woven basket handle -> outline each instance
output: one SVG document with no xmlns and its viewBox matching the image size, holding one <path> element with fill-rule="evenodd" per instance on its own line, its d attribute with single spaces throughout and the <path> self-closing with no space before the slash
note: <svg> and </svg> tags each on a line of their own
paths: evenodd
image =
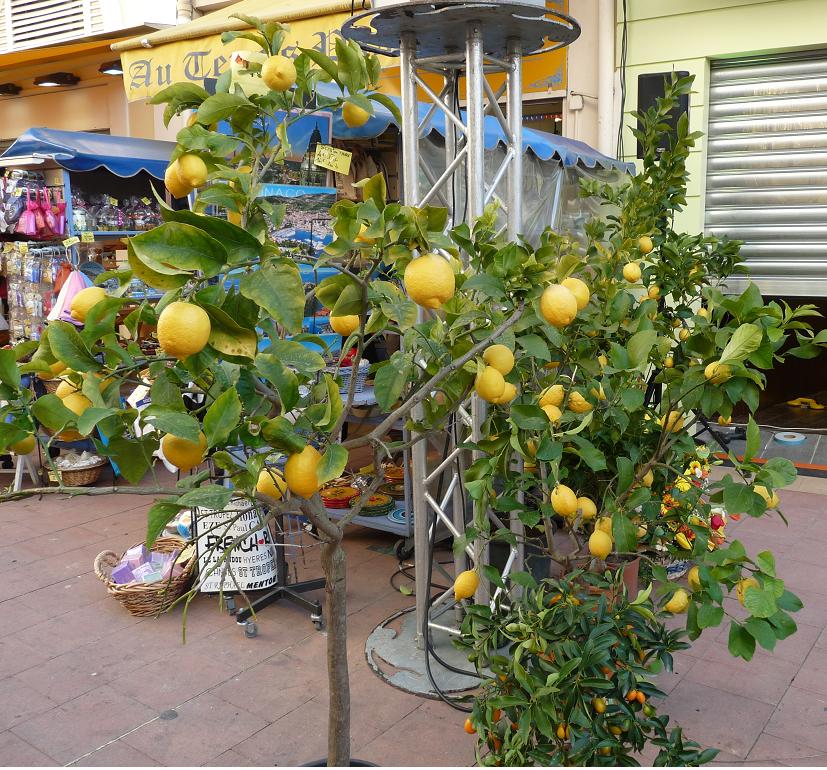
<svg viewBox="0 0 827 770">
<path fill-rule="evenodd" d="M 118 555 L 111 551 L 103 551 L 94 559 L 94 571 L 98 579 L 105 584 L 111 583 L 111 577 L 106 574 L 103 570 L 103 564 L 104 560 L 111 560 L 113 557 L 117 562 Z"/>
</svg>

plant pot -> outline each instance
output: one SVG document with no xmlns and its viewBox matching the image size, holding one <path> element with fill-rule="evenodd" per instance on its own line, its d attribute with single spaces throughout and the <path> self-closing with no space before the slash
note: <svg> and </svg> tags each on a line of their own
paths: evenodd
<svg viewBox="0 0 827 770">
<path fill-rule="evenodd" d="M 354 767 L 375 767 L 380 766 L 366 760 L 352 759 L 351 758 L 349 766 Z M 328 767 L 326 758 L 323 759 L 316 760 L 300 765 L 303 767 Z"/>
</svg>

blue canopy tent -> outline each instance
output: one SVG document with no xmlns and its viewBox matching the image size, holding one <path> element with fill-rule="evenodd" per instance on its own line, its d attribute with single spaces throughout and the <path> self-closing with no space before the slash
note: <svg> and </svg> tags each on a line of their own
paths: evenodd
<svg viewBox="0 0 827 770">
<path fill-rule="evenodd" d="M 523 233 L 530 240 L 535 240 L 547 225 L 575 236 L 581 235 L 584 221 L 594 212 L 594 203 L 579 196 L 579 182 L 582 177 L 596 177 L 606 181 L 616 180 L 634 171 L 634 165 L 606 156 L 583 142 L 523 127 L 522 142 L 524 155 Z M 446 132 L 446 116 L 438 108 L 429 115 L 430 105 L 421 102 L 418 106 L 418 118 L 423 134 L 429 141 L 421 143 L 421 159 L 431 170 L 433 178 L 438 178 L 446 166 L 442 143 Z M 399 126 L 393 114 L 381 104 L 374 103 L 374 115 L 361 127 L 353 128 L 346 126 L 339 109 L 333 114 L 333 138 L 350 141 L 378 137 L 391 126 Z M 486 178 L 492 180 L 505 155 L 505 134 L 498 120 L 490 115 L 485 117 Z M 337 85 L 320 83 L 317 91 L 329 98 L 338 98 L 342 93 Z M 455 211 L 464 208 L 464 191 L 460 190 L 452 204 Z M 423 174 L 420 180 L 423 191 L 432 186 Z M 399 98 L 390 97 L 399 106 Z"/>
<path fill-rule="evenodd" d="M 158 179 L 163 179 L 175 143 L 86 132 L 65 131 L 46 128 L 33 128 L 20 136 L 0 157 L 0 165 L 14 165 L 30 159 L 50 161 L 69 171 L 85 172 L 103 168 L 120 177 L 131 177 L 143 171 Z"/>
</svg>

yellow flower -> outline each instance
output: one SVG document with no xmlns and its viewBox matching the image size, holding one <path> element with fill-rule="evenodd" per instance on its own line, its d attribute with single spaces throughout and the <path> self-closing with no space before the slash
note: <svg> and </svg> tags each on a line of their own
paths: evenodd
<svg viewBox="0 0 827 770">
<path fill-rule="evenodd" d="M 679 491 L 684 492 L 688 491 L 691 487 L 691 483 L 685 476 L 681 476 L 676 480 L 675 485 Z"/>
</svg>

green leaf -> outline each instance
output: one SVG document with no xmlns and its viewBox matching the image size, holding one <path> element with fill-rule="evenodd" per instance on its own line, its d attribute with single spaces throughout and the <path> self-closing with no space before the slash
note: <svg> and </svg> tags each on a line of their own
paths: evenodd
<svg viewBox="0 0 827 770">
<path fill-rule="evenodd" d="M 273 339 L 270 348 L 265 352 L 274 354 L 284 365 L 294 368 L 302 374 L 311 375 L 325 368 L 325 362 L 321 355 L 297 342 L 289 340 Z"/>
<path fill-rule="evenodd" d="M 615 547 L 617 551 L 627 553 L 637 550 L 637 525 L 633 522 L 621 511 L 616 511 L 612 517 L 612 536 L 615 543 Z"/>
<path fill-rule="evenodd" d="M 760 429 L 750 414 L 746 431 L 746 445 L 744 457 L 744 462 L 750 462 L 757 454 L 760 449 L 761 441 Z"/>
<path fill-rule="evenodd" d="M 626 410 L 630 412 L 639 410 L 643 406 L 645 395 L 644 390 L 638 389 L 626 388 L 621 391 L 621 402 Z"/>
<path fill-rule="evenodd" d="M 750 618 L 744 624 L 745 628 L 761 647 L 768 650 L 773 650 L 776 644 L 777 638 L 776 634 L 772 626 L 765 620 L 754 618 Z"/>
<path fill-rule="evenodd" d="M 781 596 L 776 601 L 777 605 L 779 608 L 788 612 L 796 612 L 802 609 L 804 605 L 798 597 L 788 590 L 784 590 Z"/>
<path fill-rule="evenodd" d="M 727 512 L 731 514 L 746 513 L 752 516 L 758 516 L 762 514 L 765 508 L 763 499 L 754 492 L 751 487 L 743 484 L 733 482 L 724 487 L 723 496 L 723 502 Z"/>
<path fill-rule="evenodd" d="M 252 359 L 256 355 L 258 343 L 258 336 L 255 331 L 241 326 L 222 309 L 214 305 L 203 303 L 202 307 L 210 317 L 211 327 L 209 339 L 209 344 L 220 353 L 237 358 Z"/>
<path fill-rule="evenodd" d="M 172 275 L 155 271 L 138 258 L 131 243 L 131 238 L 127 243 L 127 256 L 130 267 L 135 277 L 151 287 L 163 291 L 172 291 L 182 287 L 190 279 L 191 275 L 183 271 L 178 271 Z"/>
<path fill-rule="evenodd" d="M 362 187 L 362 201 L 372 200 L 380 211 L 384 209 L 387 202 L 387 191 L 384 173 L 379 173 L 357 184 Z"/>
<path fill-rule="evenodd" d="M 166 206 L 162 206 L 161 211 L 164 221 L 174 221 L 190 225 L 203 231 L 223 245 L 227 254 L 227 259 L 230 264 L 256 260 L 260 255 L 262 246 L 256 238 L 244 229 L 222 218 L 202 215 L 186 209 L 180 210 L 174 210 Z"/>
<path fill-rule="evenodd" d="M 292 410 L 298 402 L 299 396 L 297 375 L 292 371 L 278 358 L 271 354 L 263 353 L 256 356 L 255 363 L 256 368 L 263 378 L 271 383 L 278 393 L 282 403 L 283 411 L 288 412 Z"/>
<path fill-rule="evenodd" d="M 722 607 L 715 606 L 711 604 L 703 604 L 698 607 L 697 621 L 698 627 L 702 629 L 705 628 L 718 626 L 724 618 L 724 611 Z"/>
<path fill-rule="evenodd" d="M 150 392 L 151 402 L 154 407 L 166 408 L 180 412 L 184 412 L 185 408 L 180 388 L 171 381 L 167 372 L 163 371 L 156 376 L 152 384 Z"/>
<path fill-rule="evenodd" d="M 628 489 L 634 478 L 634 465 L 630 459 L 622 456 L 617 456 L 616 461 L 618 475 L 617 490 L 619 494 Z"/>
<path fill-rule="evenodd" d="M 89 435 L 98 423 L 117 413 L 115 409 L 103 407 L 90 407 L 85 410 L 82 415 L 76 418 L 76 423 L 78 431 L 85 436 Z"/>
<path fill-rule="evenodd" d="M 306 55 L 319 67 L 331 77 L 335 82 L 339 81 L 336 63 L 329 57 L 317 50 L 312 48 L 300 48 L 299 50 Z"/>
<path fill-rule="evenodd" d="M 305 295 L 300 273 L 298 268 L 292 261 L 281 260 L 261 266 L 259 270 L 247 273 L 240 278 L 239 289 L 241 294 L 257 303 L 290 332 L 296 333 L 301 331 L 304 314 Z"/>
<path fill-rule="evenodd" d="M 572 436 L 571 440 L 577 447 L 577 454 L 582 458 L 592 471 L 598 472 L 607 468 L 605 455 L 589 441 L 579 436 Z"/>
<path fill-rule="evenodd" d="M 178 513 L 181 509 L 181 505 L 171 502 L 160 501 L 153 504 L 149 509 L 147 515 L 148 521 L 147 525 L 146 546 L 150 549 L 158 537 L 163 531 L 166 526 Z"/>
<path fill-rule="evenodd" d="M 199 422 L 192 416 L 184 412 L 161 406 L 153 403 L 142 412 L 142 419 L 150 423 L 159 431 L 194 442 L 198 441 L 201 428 Z"/>
<path fill-rule="evenodd" d="M 304 439 L 296 432 L 296 426 L 283 417 L 278 417 L 267 421 L 262 424 L 262 436 L 273 448 L 290 453 L 300 452 L 306 444 Z"/>
<path fill-rule="evenodd" d="M 152 453 L 158 448 L 158 439 L 157 434 L 150 434 L 139 438 L 127 438 L 123 436 L 115 436 L 111 438 L 106 446 L 97 444 L 98 454 L 113 458 L 118 466 L 121 475 L 132 484 L 139 484 L 149 470 L 153 461 Z"/>
<path fill-rule="evenodd" d="M 352 283 L 345 286 L 339 295 L 331 311 L 331 315 L 341 316 L 344 315 L 361 315 L 365 309 L 365 303 L 362 289 L 357 285 Z"/>
<path fill-rule="evenodd" d="M 35 400 L 31 407 L 31 411 L 36 420 L 46 427 L 54 431 L 60 431 L 66 424 L 75 420 L 76 415 L 64 406 L 62 400 L 53 394 L 47 394 Z"/>
<path fill-rule="evenodd" d="M 652 348 L 656 344 L 658 334 L 655 330 L 650 329 L 636 332 L 628 341 L 627 346 L 631 368 L 638 368 L 645 364 L 648 360 L 649 354 Z"/>
<path fill-rule="evenodd" d="M 509 416 L 514 425 L 525 430 L 543 430 L 549 426 L 549 420 L 547 416 L 539 406 L 532 404 L 516 404 L 511 407 Z"/>
<path fill-rule="evenodd" d="M 751 323 L 747 323 L 742 325 L 736 330 L 723 350 L 720 357 L 720 362 L 727 362 L 740 361 L 756 350 L 760 346 L 762 338 L 762 333 L 761 328 Z"/>
<path fill-rule="evenodd" d="M 19 389 L 21 382 L 21 378 L 14 350 L 0 350 L 0 381 L 10 386 L 15 389 Z"/>
<path fill-rule="evenodd" d="M 218 510 L 223 510 L 233 496 L 233 491 L 220 485 L 210 484 L 192 490 L 179 497 L 177 503 L 182 506 L 193 508 L 197 507 Z"/>
<path fill-rule="evenodd" d="M 128 239 L 138 260 L 155 272 L 174 276 L 183 271 L 200 271 L 208 278 L 218 275 L 227 263 L 227 251 L 221 243 L 198 227 L 179 222 L 166 222 L 148 231 Z"/>
<path fill-rule="evenodd" d="M 227 93 L 218 93 L 205 99 L 198 109 L 197 118 L 198 122 L 205 125 L 210 125 L 230 118 L 240 110 L 249 113 L 255 112 L 256 108 L 246 97 L 240 95 Z"/>
<path fill-rule="evenodd" d="M 745 628 L 733 620 L 731 622 L 728 641 L 728 649 L 733 656 L 740 657 L 748 661 L 752 658 L 755 650 L 755 639 Z"/>
<path fill-rule="evenodd" d="M 230 389 L 221 394 L 208 409 L 204 417 L 204 423 L 203 427 L 209 446 L 218 446 L 226 442 L 231 432 L 239 423 L 241 415 L 241 404 L 236 389 Z"/>
<path fill-rule="evenodd" d="M 744 592 L 744 604 L 751 615 L 757 618 L 766 618 L 770 617 L 776 613 L 778 609 L 775 596 L 772 590 L 768 588 L 758 588 L 754 586 L 747 586 Z"/>
<path fill-rule="evenodd" d="M 755 558 L 755 563 L 762 572 L 773 577 L 775 576 L 775 560 L 773 554 L 769 551 L 761 551 Z"/>
<path fill-rule="evenodd" d="M 527 355 L 540 361 L 551 361 L 551 354 L 547 343 L 539 335 L 533 334 L 530 334 L 517 337 L 517 344 L 525 351 Z"/>
<path fill-rule="evenodd" d="M 402 120 L 400 111 L 397 105 L 387 95 L 380 92 L 373 92 L 368 94 L 368 98 L 379 103 L 391 112 L 397 125 L 401 125 Z"/>
<path fill-rule="evenodd" d="M 762 466 L 759 477 L 768 479 L 772 488 L 787 486 L 793 483 L 797 476 L 797 471 L 794 464 L 788 459 L 781 457 L 772 457 Z"/>
<path fill-rule="evenodd" d="M 410 364 L 402 354 L 394 354 L 388 363 L 377 369 L 374 380 L 374 391 L 379 407 L 388 412 L 399 399 L 406 385 L 410 378 L 411 368 Z"/>
<path fill-rule="evenodd" d="M 317 468 L 317 476 L 319 484 L 323 484 L 342 475 L 348 460 L 348 450 L 339 444 L 332 444 L 326 450 L 322 456 Z"/>
<path fill-rule="evenodd" d="M 486 273 L 478 273 L 463 283 L 463 289 L 467 291 L 475 290 L 484 296 L 494 299 L 498 299 L 505 296 L 505 290 L 502 280 Z"/>
<path fill-rule="evenodd" d="M 97 371 L 101 369 L 101 365 L 93 356 L 82 340 L 74 326 L 68 322 L 54 321 L 49 324 L 49 343 L 52 351 L 58 360 L 63 361 L 69 368 L 80 372 Z"/>
</svg>

